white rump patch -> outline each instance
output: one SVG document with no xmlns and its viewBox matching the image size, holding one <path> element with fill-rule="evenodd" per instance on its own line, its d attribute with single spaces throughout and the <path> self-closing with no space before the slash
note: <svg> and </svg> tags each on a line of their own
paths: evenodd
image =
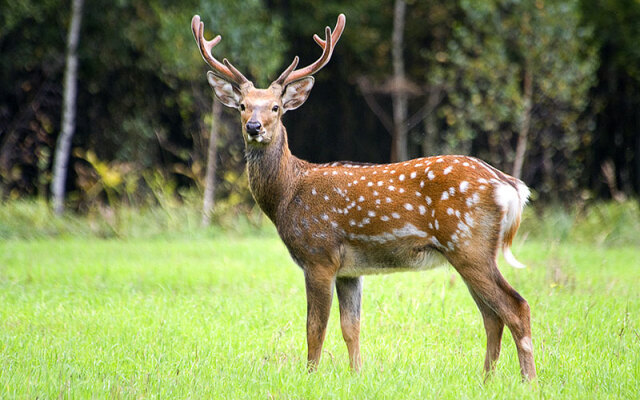
<svg viewBox="0 0 640 400">
<path fill-rule="evenodd" d="M 500 241 L 504 236 L 505 232 L 511 229 L 519 218 L 526 203 L 530 192 L 527 186 L 520 182 L 517 184 L 518 190 L 509 184 L 503 183 L 496 187 L 494 193 L 496 203 L 503 209 L 504 216 L 501 222 Z M 516 260 L 509 248 L 503 248 L 504 259 L 507 263 L 516 268 L 525 268 L 523 264 Z"/>
</svg>

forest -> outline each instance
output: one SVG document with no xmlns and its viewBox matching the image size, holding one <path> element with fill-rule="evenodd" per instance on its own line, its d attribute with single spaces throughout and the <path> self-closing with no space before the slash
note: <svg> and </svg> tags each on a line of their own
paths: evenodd
<svg viewBox="0 0 640 400">
<path fill-rule="evenodd" d="M 74 1 L 50 0 L 0 1 L 0 193 L 4 202 L 17 199 L 53 199 L 57 180 L 61 208 L 82 213 L 98 205 L 139 207 L 158 202 L 158 191 L 180 200 L 192 196 L 199 197 L 209 189 L 209 209 L 215 203 L 236 206 L 253 205 L 244 170 L 244 149 L 237 114 L 215 102 L 205 76 L 208 68 L 201 58 L 189 27 L 193 14 L 203 17 L 206 38 L 223 35 L 215 56 L 228 59 L 259 86 L 266 87 L 298 54 L 307 65 L 321 53 L 311 36 L 333 26 L 339 13 L 346 14 L 346 28 L 329 65 L 317 74 L 315 87 L 305 106 L 284 116 L 293 155 L 315 162 L 339 160 L 386 162 L 439 154 L 470 154 L 524 180 L 533 190 L 536 203 L 569 205 L 611 199 L 621 201 L 638 196 L 640 181 L 640 2 L 633 0 L 481 0 L 398 0 L 308 1 L 156 0 Z M 68 163 L 64 173 L 56 172 L 55 159 L 67 123 Z M 70 54 L 75 61 L 73 102 L 66 107 Z M 76 24 L 75 43 L 70 43 L 73 20 Z"/>
</svg>

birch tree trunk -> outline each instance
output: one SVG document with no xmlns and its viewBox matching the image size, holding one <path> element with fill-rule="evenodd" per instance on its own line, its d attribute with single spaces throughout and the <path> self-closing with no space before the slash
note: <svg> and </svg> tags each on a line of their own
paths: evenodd
<svg viewBox="0 0 640 400">
<path fill-rule="evenodd" d="M 82 14 L 83 0 L 72 0 L 72 12 L 67 42 L 66 67 L 65 67 L 63 100 L 62 121 L 62 128 L 56 144 L 56 148 L 53 162 L 54 162 L 52 182 L 51 187 L 52 193 L 53 209 L 56 215 L 61 215 L 64 209 L 65 190 L 69 156 L 72 139 L 75 129 L 75 120 L 77 89 L 77 67 L 78 63 L 77 50 L 80 34 L 80 29 Z"/>
<path fill-rule="evenodd" d="M 408 152 L 407 131 L 405 123 L 407 119 L 408 99 L 408 95 L 405 89 L 406 83 L 403 53 L 403 41 L 405 21 L 406 5 L 405 0 L 396 0 L 394 8 L 394 18 L 392 38 L 392 52 L 393 74 L 393 80 L 395 87 L 392 93 L 393 125 L 391 157 L 391 161 L 394 162 L 405 160 L 409 158 Z"/>
<path fill-rule="evenodd" d="M 217 139 L 219 131 L 220 119 L 222 112 L 222 107 L 220 102 L 213 98 L 212 103 L 212 119 L 210 133 L 207 156 L 207 162 L 204 193 L 202 217 L 202 226 L 210 226 L 211 218 L 215 203 L 214 199 L 215 193 L 215 182 L 217 155 Z"/>
</svg>

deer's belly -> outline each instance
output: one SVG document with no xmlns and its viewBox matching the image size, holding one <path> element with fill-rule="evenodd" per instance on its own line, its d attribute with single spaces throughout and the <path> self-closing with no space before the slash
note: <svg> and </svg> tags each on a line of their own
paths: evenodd
<svg viewBox="0 0 640 400">
<path fill-rule="evenodd" d="M 376 274 L 385 274 L 395 272 L 412 271 L 430 269 L 446 264 L 448 262 L 443 255 L 432 247 L 417 243 L 413 244 L 400 244 L 396 245 L 392 244 L 373 246 L 355 246 L 351 244 L 344 244 L 342 251 L 342 265 L 338 272 L 338 276 L 356 276 Z"/>
</svg>

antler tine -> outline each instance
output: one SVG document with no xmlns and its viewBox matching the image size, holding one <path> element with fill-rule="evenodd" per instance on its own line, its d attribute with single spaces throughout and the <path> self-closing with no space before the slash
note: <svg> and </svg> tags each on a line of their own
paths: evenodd
<svg viewBox="0 0 640 400">
<path fill-rule="evenodd" d="M 194 15 L 191 24 L 192 32 L 200 50 L 201 54 L 204 59 L 214 70 L 217 74 L 240 86 L 251 82 L 225 58 L 222 64 L 212 56 L 212 50 L 221 40 L 221 36 L 218 35 L 209 41 L 204 38 L 204 25 L 199 15 Z"/>
<path fill-rule="evenodd" d="M 344 14 L 339 14 L 337 22 L 333 33 L 329 27 L 325 27 L 325 40 L 320 39 L 319 35 L 314 35 L 314 40 L 323 50 L 323 52 L 319 59 L 310 65 L 298 70 L 294 70 L 298 62 L 298 57 L 294 58 L 294 62 L 286 69 L 274 83 L 284 86 L 292 82 L 313 74 L 317 72 L 327 64 L 331 57 L 336 44 L 340 38 L 345 26 L 346 18 Z"/>
</svg>

